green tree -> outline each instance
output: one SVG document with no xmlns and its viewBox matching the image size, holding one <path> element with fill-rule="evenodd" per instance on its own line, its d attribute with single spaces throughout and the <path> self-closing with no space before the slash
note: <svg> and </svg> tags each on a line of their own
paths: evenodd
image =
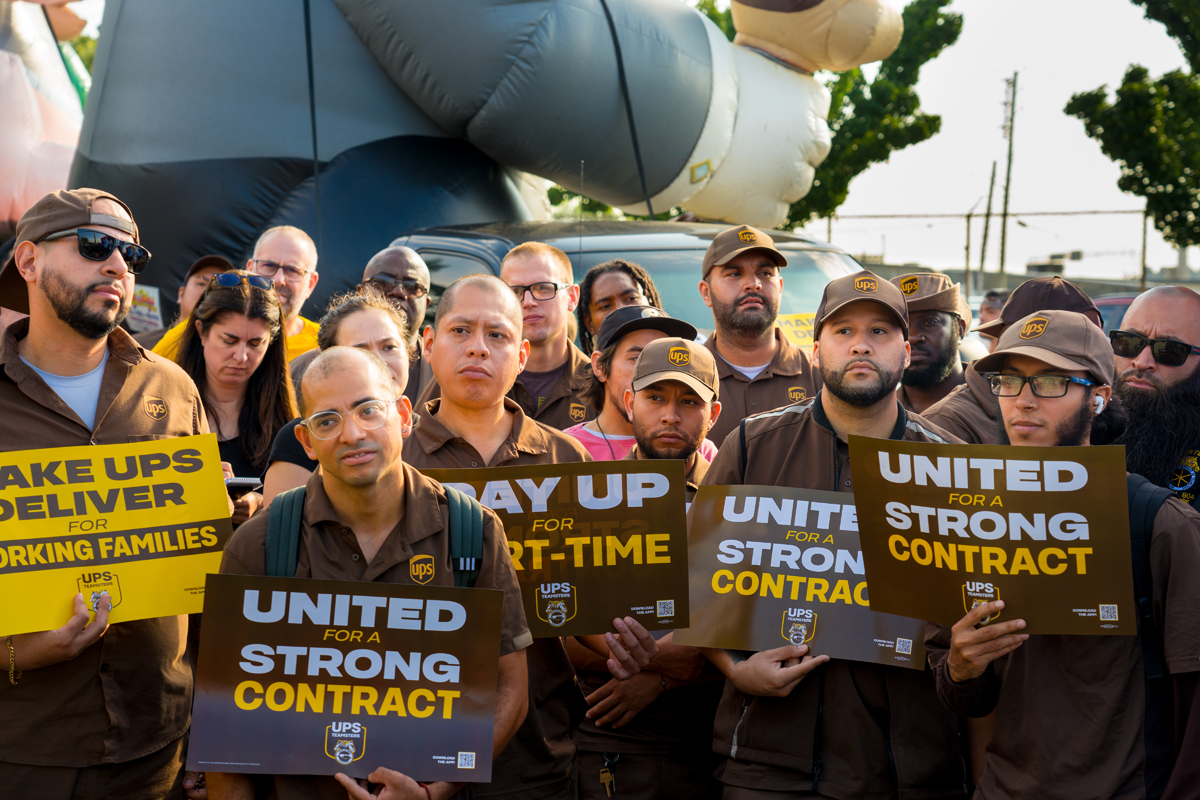
<svg viewBox="0 0 1200 800">
<path fill-rule="evenodd" d="M 70 42 L 70 44 L 79 56 L 89 73 L 92 72 L 97 40 L 93 37 L 81 34 Z"/>
<path fill-rule="evenodd" d="M 1098 141 L 1103 152 L 1120 166 L 1119 189 L 1145 199 L 1147 211 L 1166 241 L 1180 247 L 1200 244 L 1200 122 L 1200 81 L 1195 73 L 1200 61 L 1200 3 L 1189 0 L 1133 0 L 1146 10 L 1146 17 L 1163 23 L 1169 33 L 1179 44 L 1193 72 L 1175 70 L 1155 80 L 1143 66 L 1131 65 L 1110 102 L 1106 86 L 1072 96 L 1064 112 L 1081 120 L 1089 137 Z"/>
</svg>

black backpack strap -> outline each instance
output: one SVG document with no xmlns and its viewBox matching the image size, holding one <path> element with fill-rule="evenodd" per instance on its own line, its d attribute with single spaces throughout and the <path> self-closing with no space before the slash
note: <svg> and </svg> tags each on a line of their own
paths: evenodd
<svg viewBox="0 0 1200 800">
<path fill-rule="evenodd" d="M 454 573 L 455 586 L 461 588 L 473 588 L 478 578 L 483 554 L 483 507 L 477 500 L 449 486 L 444 486 L 449 505 L 450 556 Z"/>
<path fill-rule="evenodd" d="M 1130 474 L 1127 478 L 1131 548 L 1138 632 L 1142 645 L 1144 663 L 1147 681 L 1165 677 L 1165 661 L 1162 632 L 1153 617 L 1153 583 L 1150 561 L 1151 536 L 1155 519 L 1163 503 L 1174 494 L 1169 489 L 1156 486 L 1141 476 Z"/>
<path fill-rule="evenodd" d="M 746 418 L 743 418 L 740 423 L 740 439 L 739 443 L 740 447 L 740 464 L 739 462 L 741 483 L 744 484 L 747 470 L 747 454 L 746 431 Z"/>
<path fill-rule="evenodd" d="M 267 532 L 265 544 L 266 558 L 266 577 L 295 577 L 298 560 L 298 548 L 306 489 L 303 485 L 280 493 L 273 499 L 268 509 Z"/>
</svg>

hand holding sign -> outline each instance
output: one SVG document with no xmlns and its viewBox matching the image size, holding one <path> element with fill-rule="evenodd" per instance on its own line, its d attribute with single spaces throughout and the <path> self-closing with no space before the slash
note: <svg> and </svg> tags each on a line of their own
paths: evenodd
<svg viewBox="0 0 1200 800">
<path fill-rule="evenodd" d="M 607 660 L 608 671 L 618 680 L 627 680 L 645 668 L 658 653 L 658 644 L 641 624 L 631 617 L 623 619 L 617 618 L 612 621 L 619 634 L 605 633 L 604 638 L 612 657 Z"/>
<path fill-rule="evenodd" d="M 1025 628 L 1025 621 L 1020 619 L 989 625 L 987 621 L 1005 607 L 1003 600 L 977 605 L 951 628 L 952 642 L 947 664 L 950 676 L 956 683 L 963 683 L 981 676 L 991 662 L 1017 649 L 1030 635 L 1016 632 Z"/>
<path fill-rule="evenodd" d="M 427 800 L 430 796 L 422 786 L 406 775 L 380 766 L 366 778 L 370 783 L 381 784 L 382 788 L 378 794 L 373 794 L 358 781 L 342 773 L 338 773 L 334 776 L 353 800 L 415 800 Z"/>
<path fill-rule="evenodd" d="M 71 660 L 100 639 L 107 630 L 109 613 L 112 607 L 112 598 L 106 592 L 97 600 L 94 620 L 90 620 L 89 608 L 81 593 L 74 596 L 74 615 L 64 626 L 56 630 L 13 636 L 13 649 L 21 656 L 15 667 L 22 671 L 44 667 Z"/>
<path fill-rule="evenodd" d="M 747 659 L 739 660 L 726 651 L 714 661 L 736 688 L 747 695 L 785 697 L 814 669 L 830 659 L 825 655 L 811 656 L 807 645 L 788 645 L 783 647 L 757 652 Z"/>
</svg>

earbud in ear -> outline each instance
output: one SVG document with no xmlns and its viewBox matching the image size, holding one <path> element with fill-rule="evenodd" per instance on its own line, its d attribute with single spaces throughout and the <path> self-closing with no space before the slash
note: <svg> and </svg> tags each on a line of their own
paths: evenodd
<svg viewBox="0 0 1200 800">
<path fill-rule="evenodd" d="M 1103 411 L 1105 404 L 1104 398 L 1100 396 L 1096 396 L 1093 401 L 1093 404 L 1095 409 L 1094 414 L 1099 415 Z"/>
</svg>

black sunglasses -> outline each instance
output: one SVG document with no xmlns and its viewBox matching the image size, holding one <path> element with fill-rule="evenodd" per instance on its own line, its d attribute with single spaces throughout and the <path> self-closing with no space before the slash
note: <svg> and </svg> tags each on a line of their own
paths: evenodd
<svg viewBox="0 0 1200 800">
<path fill-rule="evenodd" d="M 239 286 L 243 281 L 254 287 L 268 291 L 274 289 L 274 283 L 272 279 L 257 275 L 241 275 L 236 273 L 226 272 L 213 275 L 210 282 L 220 287 L 231 288 Z"/>
<path fill-rule="evenodd" d="M 425 296 L 430 289 L 414 279 L 404 279 L 398 280 L 391 276 L 380 274 L 368 279 L 365 283 L 379 289 L 382 293 L 386 294 L 398 291 L 403 298 L 419 298 Z"/>
<path fill-rule="evenodd" d="M 74 229 L 55 233 L 45 237 L 41 241 L 46 242 L 55 241 L 75 236 L 77 237 L 79 254 L 86 259 L 99 262 L 107 260 L 115 249 L 119 251 L 130 272 L 136 275 L 146 266 L 151 256 L 147 249 L 137 244 L 120 240 L 96 230 L 88 229 Z"/>
<path fill-rule="evenodd" d="M 1150 345 L 1152 358 L 1159 364 L 1175 367 L 1183 365 L 1191 354 L 1200 354 L 1200 347 L 1176 340 L 1164 339 L 1151 339 L 1136 333 L 1118 330 L 1110 332 L 1110 342 L 1115 355 L 1124 358 L 1136 358 L 1146 346 Z"/>
</svg>

